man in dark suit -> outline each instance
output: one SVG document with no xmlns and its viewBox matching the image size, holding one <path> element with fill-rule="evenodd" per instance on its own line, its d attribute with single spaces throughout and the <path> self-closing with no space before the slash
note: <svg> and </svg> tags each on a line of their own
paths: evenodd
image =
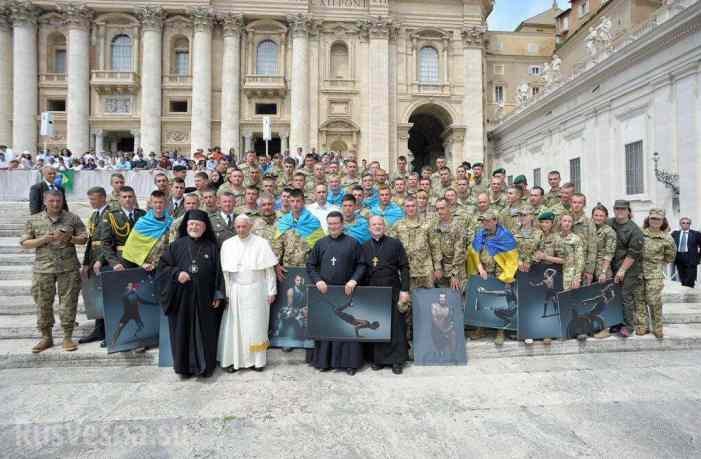
<svg viewBox="0 0 701 459">
<path fill-rule="evenodd" d="M 64 189 L 54 183 L 57 173 L 56 169 L 51 166 L 44 166 L 41 171 L 43 179 L 42 181 L 31 186 L 30 189 L 29 199 L 30 205 L 30 214 L 33 215 L 39 213 L 44 210 L 44 192 L 51 190 L 57 190 L 61 192 L 63 196 L 63 209 L 67 211 L 68 209 L 67 202 Z"/>
<path fill-rule="evenodd" d="M 672 231 L 672 237 L 677 247 L 677 251 L 675 261 L 675 266 L 678 273 L 681 284 L 688 287 L 694 287 L 697 275 L 697 270 L 699 262 L 701 258 L 701 233 L 690 228 L 691 224 L 691 219 L 683 216 L 680 220 L 680 230 Z"/>
</svg>

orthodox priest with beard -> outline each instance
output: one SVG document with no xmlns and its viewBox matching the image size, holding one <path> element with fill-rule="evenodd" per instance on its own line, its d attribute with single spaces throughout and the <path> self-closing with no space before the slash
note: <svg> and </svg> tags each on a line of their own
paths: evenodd
<svg viewBox="0 0 701 459">
<path fill-rule="evenodd" d="M 169 322 L 174 371 L 184 379 L 194 376 L 210 377 L 216 367 L 218 337 L 221 319 L 222 303 L 225 298 L 223 278 L 220 263 L 220 256 L 216 238 L 207 214 L 203 211 L 195 209 L 187 211 L 179 228 L 179 238 L 168 247 L 161 257 L 157 273 L 161 288 L 161 303 Z"/>
<path fill-rule="evenodd" d="M 408 256 L 400 240 L 385 235 L 385 219 L 380 216 L 371 216 L 369 220 L 371 239 L 362 245 L 363 258 L 367 261 L 367 268 L 362 285 L 381 287 L 392 287 L 392 298 L 391 341 L 387 343 L 376 343 L 366 344 L 366 354 L 373 370 L 378 370 L 390 365 L 394 374 L 402 374 L 404 364 L 408 359 L 408 345 L 406 335 L 406 321 L 404 315 L 407 311 L 409 302 L 410 274 Z"/>
<path fill-rule="evenodd" d="M 326 294 L 330 285 L 344 285 L 346 296 L 350 297 L 354 289 L 365 274 L 366 267 L 358 243 L 354 238 L 343 233 L 344 229 L 344 222 L 343 215 L 337 211 L 332 211 L 326 217 L 329 235 L 321 239 L 316 243 L 309 256 L 306 265 L 307 273 L 321 294 Z M 327 371 L 331 369 L 345 369 L 349 375 L 354 375 L 358 369 L 362 367 L 364 362 L 362 344 L 357 342 L 315 341 L 315 348 L 307 351 L 307 362 L 321 371 Z"/>
</svg>

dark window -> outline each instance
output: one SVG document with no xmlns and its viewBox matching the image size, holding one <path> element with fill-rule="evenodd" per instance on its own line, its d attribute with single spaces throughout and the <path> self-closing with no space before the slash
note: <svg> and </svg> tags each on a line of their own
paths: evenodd
<svg viewBox="0 0 701 459">
<path fill-rule="evenodd" d="M 626 177 L 626 193 L 629 195 L 644 193 L 643 166 L 643 145 L 642 141 L 625 144 Z"/>
<path fill-rule="evenodd" d="M 513 179 L 514 179 L 513 175 L 509 175 L 508 177 L 507 175 L 507 182 L 509 186 L 513 185 Z"/>
<path fill-rule="evenodd" d="M 570 180 L 575 186 L 575 192 L 581 192 L 581 163 L 580 158 L 575 158 L 570 160 Z"/>
<path fill-rule="evenodd" d="M 56 99 L 52 100 L 48 100 L 48 111 L 59 112 L 65 112 L 66 108 L 66 104 L 65 99 Z"/>
<path fill-rule="evenodd" d="M 541 168 L 537 168 L 533 170 L 533 185 L 536 186 L 541 186 Z"/>
<path fill-rule="evenodd" d="M 277 104 L 271 103 L 256 103 L 255 106 L 255 115 L 273 115 L 277 114 Z"/>
<path fill-rule="evenodd" d="M 187 113 L 188 111 L 188 105 L 187 101 L 179 101 L 171 100 L 170 103 L 170 112 L 173 113 Z"/>
</svg>

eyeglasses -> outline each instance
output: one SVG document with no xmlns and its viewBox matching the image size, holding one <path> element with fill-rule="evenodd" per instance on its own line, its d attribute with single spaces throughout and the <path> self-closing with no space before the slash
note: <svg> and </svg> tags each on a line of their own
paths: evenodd
<svg viewBox="0 0 701 459">
<path fill-rule="evenodd" d="M 690 222 L 681 222 L 681 225 L 690 225 Z"/>
<path fill-rule="evenodd" d="M 661 221 L 664 219 L 657 217 L 649 217 L 649 220 L 652 221 Z"/>
</svg>

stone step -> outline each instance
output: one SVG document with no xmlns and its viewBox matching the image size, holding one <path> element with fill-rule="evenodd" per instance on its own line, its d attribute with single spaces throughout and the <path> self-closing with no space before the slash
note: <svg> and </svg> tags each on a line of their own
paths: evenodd
<svg viewBox="0 0 701 459">
<path fill-rule="evenodd" d="M 0 280 L 31 280 L 33 270 L 32 265 L 19 265 L 15 266 L 0 266 Z"/>
<path fill-rule="evenodd" d="M 23 234 L 23 230 L 24 226 L 20 227 L 22 228 L 12 228 L 8 229 L 6 228 L 4 229 L 0 228 L 0 237 L 19 237 Z"/>
<path fill-rule="evenodd" d="M 31 296 L 31 280 L 25 280 L 0 280 L 0 295 L 3 296 L 15 297 L 18 296 Z"/>
<path fill-rule="evenodd" d="M 13 254 L 6 254 L 0 255 L 0 266 L 22 266 L 24 265 L 31 266 L 34 260 L 34 254 L 27 250 L 27 253 Z"/>
<path fill-rule="evenodd" d="M 2 316 L 13 316 L 32 315 L 36 314 L 36 306 L 31 296 L 0 296 L 0 326 L 2 326 Z M 80 295 L 78 301 L 78 312 L 84 312 L 84 305 L 82 295 Z M 58 312 L 58 300 L 54 304 L 54 310 Z"/>
<path fill-rule="evenodd" d="M 19 244 L 19 236 L 15 237 L 0 237 L 0 257 L 5 254 L 14 254 L 31 253 L 34 251 L 23 249 Z"/>
<path fill-rule="evenodd" d="M 701 349 L 701 325 L 697 324 L 688 325 L 678 324 L 665 327 L 665 338 L 659 341 L 651 335 L 640 337 L 635 336 L 627 339 L 612 337 L 604 339 L 590 339 L 582 344 L 576 340 L 556 341 L 549 345 L 538 342 L 532 345 L 526 345 L 521 342 L 507 340 L 503 346 L 496 346 L 491 338 L 467 342 L 468 366 L 470 361 L 503 358 L 524 358 L 536 356 L 548 356 L 622 352 L 646 352 L 692 350 Z M 54 335 L 55 347 L 38 354 L 32 354 L 31 349 L 37 339 L 16 339 L 0 340 L 0 369 L 51 367 L 85 367 L 154 366 L 158 364 L 158 350 L 154 349 L 142 353 L 128 352 L 109 354 L 97 343 L 81 344 L 76 352 L 64 352 L 60 347 L 61 342 Z M 305 352 L 299 349 L 286 354 L 277 349 L 270 349 L 268 353 L 268 362 L 272 365 L 300 365 L 305 363 Z"/>
<path fill-rule="evenodd" d="M 5 339 L 37 339 L 41 336 L 36 326 L 36 314 L 30 315 L 9 315 L 3 316 L 0 320 L 0 340 Z M 87 335 L 94 329 L 94 321 L 87 319 L 83 312 L 76 315 L 76 321 L 79 325 L 74 329 L 73 336 L 77 338 Z M 53 337 L 63 338 L 63 332 L 60 326 L 60 321 L 58 312 L 55 308 L 55 324 L 53 330 Z"/>
</svg>

